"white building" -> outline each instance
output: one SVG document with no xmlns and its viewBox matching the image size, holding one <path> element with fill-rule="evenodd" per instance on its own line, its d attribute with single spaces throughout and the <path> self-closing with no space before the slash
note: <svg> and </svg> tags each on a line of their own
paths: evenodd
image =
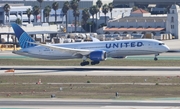
<svg viewBox="0 0 180 109">
<path fill-rule="evenodd" d="M 109 21 L 107 27 L 102 30 L 104 31 L 100 31 L 98 32 L 104 33 L 115 34 L 113 33 L 124 34 L 130 34 L 134 33 L 139 34 L 143 34 L 152 32 L 154 35 L 158 35 L 165 31 L 166 21 L 167 15 L 160 15 L 156 16 L 152 15 L 148 12 L 144 10 L 140 9 L 131 13 L 130 16 L 125 17 L 115 20 Z"/>
<path fill-rule="evenodd" d="M 107 27 L 102 28 L 98 30 L 99 33 L 114 34 L 136 34 L 147 34 L 145 33 L 151 34 L 154 36 L 158 36 L 167 35 L 167 37 L 173 37 L 176 39 L 180 39 L 180 30 L 179 32 L 180 26 L 180 7 L 177 5 L 175 4 L 171 6 L 170 11 L 168 14 L 160 15 L 152 15 L 146 11 L 141 9 L 135 11 L 131 13 L 132 14 L 128 17 L 121 18 L 113 21 L 109 21 Z"/>
<path fill-rule="evenodd" d="M 109 11 L 106 15 L 107 19 L 107 22 L 109 18 L 110 21 L 118 20 L 117 19 L 124 17 L 130 16 L 132 8 L 113 8 L 112 13 L 113 13 L 112 16 L 112 20 L 111 18 L 111 14 Z M 105 22 L 104 19 L 105 21 L 105 16 L 103 12 L 100 10 L 100 16 L 101 16 L 100 18 L 98 14 L 98 20 L 99 18 L 98 22 L 98 25 Z M 92 19 L 92 16 L 91 17 Z"/>
<path fill-rule="evenodd" d="M 21 22 L 28 22 L 28 18 L 26 12 L 26 11 L 28 8 L 32 9 L 32 7 L 30 6 L 24 6 L 20 5 L 22 6 L 10 6 L 10 10 L 8 14 L 8 16 L 6 16 L 6 14 L 3 9 L 3 6 L 0 7 L 0 24 L 5 24 L 8 22 L 15 22 L 17 18 L 19 18 L 23 21 Z M 31 20 L 35 19 L 34 18 L 32 14 L 31 16 Z M 7 22 L 6 21 L 7 19 Z"/>
<path fill-rule="evenodd" d="M 18 5 L 20 6 L 16 5 L 10 5 L 10 10 L 8 14 L 10 15 L 6 16 L 4 11 L 3 8 L 4 5 L 1 5 L 0 10 L 0 24 L 6 24 L 5 20 L 7 16 L 7 22 L 13 22 L 18 18 L 20 18 L 24 24 L 24 22 L 28 22 L 28 18 L 26 12 L 26 11 L 29 7 L 32 11 L 32 6 L 24 6 L 21 4 Z M 114 8 L 112 11 L 112 18 L 114 19 L 118 19 L 122 17 L 129 16 L 132 9 L 133 8 Z M 64 17 L 61 8 L 57 10 L 57 22 L 66 22 L 65 19 L 65 15 Z M 67 23 L 69 24 L 73 24 L 75 20 L 73 15 L 73 11 L 74 10 L 70 9 L 67 14 L 68 16 Z M 98 18 L 98 25 L 104 23 L 105 17 L 104 13 L 103 13 L 100 8 L 100 17 L 98 12 L 97 20 Z M 49 22 L 54 22 L 55 20 L 55 11 L 52 9 L 50 13 Z M 39 14 L 37 17 L 38 17 L 37 22 L 40 22 L 40 18 L 41 18 L 42 23 L 43 21 L 44 23 L 45 19 L 43 19 L 43 10 L 41 10 L 41 13 L 42 15 Z M 78 19 L 77 17 L 79 24 L 80 24 L 82 20 L 82 10 L 84 9 L 79 9 L 80 15 Z M 108 21 L 109 18 L 111 18 L 111 14 L 109 11 L 106 15 Z M 34 20 L 34 16 L 32 14 L 30 18 L 32 22 Z M 92 20 L 92 16 L 91 15 L 90 20 Z M 94 18 L 96 18 L 96 15 L 94 15 Z M 94 4 L 95 2 L 95 0 L 94 0 Z M 87 8 L 89 8 L 88 6 Z M 41 15 L 42 17 L 40 17 Z"/>
<path fill-rule="evenodd" d="M 174 35 L 176 39 L 180 39 L 180 7 L 179 6 L 174 4 L 175 5 L 172 5 L 169 12 L 167 17 L 166 28 L 166 32 L 169 33 L 173 34 Z"/>
</svg>

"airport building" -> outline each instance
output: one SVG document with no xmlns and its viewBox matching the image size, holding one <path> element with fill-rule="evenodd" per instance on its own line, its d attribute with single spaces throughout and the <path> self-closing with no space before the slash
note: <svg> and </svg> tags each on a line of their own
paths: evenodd
<svg viewBox="0 0 180 109">
<path fill-rule="evenodd" d="M 131 13 L 129 17 L 125 17 L 115 20 L 109 21 L 107 27 L 102 28 L 98 30 L 99 33 L 110 34 L 118 34 L 123 36 L 124 35 L 128 35 L 140 38 L 142 37 L 142 34 L 146 36 L 146 38 L 153 38 L 162 40 L 165 39 L 170 39 L 174 38 L 176 39 L 180 39 L 180 30 L 179 32 L 180 26 L 180 10 L 179 6 L 174 4 L 175 5 L 172 5 L 170 9 L 170 13 L 162 15 L 152 15 L 146 11 L 141 9 L 139 9 Z"/>
<path fill-rule="evenodd" d="M 180 39 L 180 7 L 177 5 L 172 5 L 170 9 L 170 11 L 167 15 L 166 28 L 166 32 L 169 33 L 170 33 L 174 36 L 175 36 L 176 39 Z"/>
<path fill-rule="evenodd" d="M 180 4 L 180 0 L 113 0 L 113 3 L 115 7 L 119 7 L 126 6 L 130 7 L 137 6 L 147 6 L 151 4 L 159 6 L 170 6 L 175 3 L 178 4 Z"/>
<path fill-rule="evenodd" d="M 21 19 L 21 20 L 23 24 L 27 24 L 28 23 L 28 19 L 26 11 L 28 8 L 32 9 L 32 6 L 24 6 L 19 4 L 19 6 L 15 5 L 10 6 L 10 10 L 8 14 L 8 16 L 6 16 L 6 14 L 3 9 L 3 5 L 1 8 L 0 6 L 0 25 L 9 24 L 9 22 L 15 22 L 17 18 Z M 67 22 L 64 15 L 63 17 L 63 14 L 61 8 L 57 10 L 57 20 L 58 24 L 60 24 L 65 27 L 65 22 L 69 23 L 67 24 L 73 24 L 69 26 L 67 30 L 69 32 L 75 31 L 74 30 L 74 26 L 75 20 L 73 14 L 73 10 L 69 10 L 67 14 Z M 112 11 L 112 18 L 114 19 L 118 19 L 122 17 L 123 16 L 125 17 L 130 15 L 132 8 L 114 8 Z M 97 25 L 99 25 L 105 22 L 105 17 L 104 12 L 103 14 L 101 10 L 100 12 L 100 17 L 98 13 L 97 19 L 98 19 Z M 80 14 L 78 18 L 77 25 L 78 26 L 77 30 L 79 31 L 83 31 L 80 25 L 81 25 L 82 17 L 82 9 L 79 9 Z M 55 11 L 52 9 L 50 13 L 49 20 L 49 22 L 54 22 L 55 20 Z M 40 13 L 37 17 L 37 21 L 39 24 L 40 20 L 40 17 L 42 22 L 46 22 L 46 19 L 43 18 L 43 14 L 41 16 Z M 109 11 L 106 15 L 107 21 L 111 18 L 111 14 Z M 35 23 L 34 16 L 35 15 L 31 15 L 30 17 L 31 23 Z M 93 18 L 91 15 L 89 20 L 90 22 Z M 96 15 L 94 15 L 95 20 L 96 19 Z M 41 13 L 43 13 L 43 11 L 42 9 Z"/>
<path fill-rule="evenodd" d="M 7 22 L 13 22 L 18 18 L 20 18 L 21 19 L 23 23 L 28 22 L 28 18 L 26 12 L 26 11 L 28 8 L 32 9 L 35 5 L 39 6 L 40 4 L 36 1 L 38 0 L 11 0 L 3 1 L 5 0 L 0 0 L 0 24 L 7 24 Z M 83 9 L 91 7 L 91 6 L 96 4 L 97 0 L 80 0 L 79 5 L 80 16 L 79 17 L 79 23 L 81 22 L 82 14 L 81 14 Z M 63 6 L 64 0 L 57 0 L 55 1 L 59 3 L 59 9 L 57 11 L 57 22 L 62 23 L 60 22 L 65 22 L 65 18 L 62 16 L 63 14 L 61 10 L 62 6 Z M 42 15 L 38 15 L 37 18 L 37 22 L 40 22 L 40 18 L 42 22 L 46 21 L 40 16 L 43 16 L 43 12 L 44 7 L 48 5 L 51 6 L 53 2 L 56 2 L 53 0 L 44 0 L 41 5 L 42 7 L 41 13 Z M 68 18 L 67 22 L 70 24 L 74 22 L 74 18 L 72 12 L 73 14 L 72 10 L 69 10 L 68 13 Z M 7 17 L 4 12 L 3 7 L 6 3 L 10 5 L 11 7 L 10 12 L 9 12 Z M 50 13 L 49 22 L 54 22 L 55 18 L 55 11 L 52 9 Z M 102 0 L 103 4 L 107 3 L 112 2 L 112 0 Z M 30 18 L 31 20 L 32 23 L 34 21 L 34 17 L 32 14 Z M 103 15 L 101 11 L 101 16 L 104 16 L 104 13 Z M 110 15 L 109 12 L 108 15 Z M 99 15 L 98 18 L 100 18 Z M 67 0 L 70 1 L 72 0 Z"/>
<path fill-rule="evenodd" d="M 17 18 L 20 18 L 22 22 L 28 22 L 28 18 L 26 12 L 26 11 L 29 7 L 32 11 L 32 7 L 30 6 L 11 6 L 10 10 L 7 16 L 6 13 L 4 11 L 3 7 L 4 6 L 0 7 L 0 24 L 5 24 L 9 22 L 15 22 Z M 33 21 L 34 17 L 32 14 L 30 18 L 33 19 L 30 21 Z"/>
</svg>

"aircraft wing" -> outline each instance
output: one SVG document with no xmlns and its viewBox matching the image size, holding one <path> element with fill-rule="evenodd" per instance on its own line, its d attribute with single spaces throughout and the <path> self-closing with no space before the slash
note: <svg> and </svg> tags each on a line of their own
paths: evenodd
<svg viewBox="0 0 180 109">
<path fill-rule="evenodd" d="M 49 44 L 44 44 L 38 43 L 28 42 L 31 43 L 43 46 L 51 49 L 58 50 L 62 52 L 69 52 L 73 53 L 73 55 L 81 54 L 82 55 L 89 55 L 91 51 L 92 53 L 92 50 L 81 49 L 77 49 L 62 47 L 54 46 L 50 44 L 48 45 Z"/>
</svg>

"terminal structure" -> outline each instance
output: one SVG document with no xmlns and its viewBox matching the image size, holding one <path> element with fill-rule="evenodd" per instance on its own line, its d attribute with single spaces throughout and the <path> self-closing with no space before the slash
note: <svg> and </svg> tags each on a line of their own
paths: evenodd
<svg viewBox="0 0 180 109">
<path fill-rule="evenodd" d="M 179 32 L 180 26 L 180 8 L 178 5 L 174 4 L 170 7 L 170 11 L 166 14 L 158 15 L 151 15 L 151 13 L 141 9 L 131 12 L 130 16 L 127 17 L 123 17 L 118 19 L 109 21 L 107 27 L 102 28 L 98 30 L 99 33 L 110 34 L 122 34 L 120 35 L 126 34 L 135 35 L 139 34 L 139 36 L 143 36 L 142 35 L 142 34 L 146 34 L 147 36 L 147 38 L 152 38 L 164 40 L 162 39 L 172 39 L 172 38 L 176 39 L 180 39 L 180 30 Z M 165 36 L 167 38 L 161 38 Z"/>
</svg>

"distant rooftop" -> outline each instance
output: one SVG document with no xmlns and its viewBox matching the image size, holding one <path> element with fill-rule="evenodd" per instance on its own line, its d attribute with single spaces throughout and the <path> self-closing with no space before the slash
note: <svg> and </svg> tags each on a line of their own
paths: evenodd
<svg viewBox="0 0 180 109">
<path fill-rule="evenodd" d="M 144 10 L 140 8 L 136 10 L 131 13 L 149 13 L 149 12 Z"/>
<path fill-rule="evenodd" d="M 11 6 L 24 6 L 24 4 L 22 3 L 15 4 L 11 3 L 7 3 Z M 5 4 L 6 3 L 0 3 L 0 7 L 3 7 Z M 0 0 L 0 1 L 1 1 L 2 0 Z"/>
<path fill-rule="evenodd" d="M 140 31 L 165 31 L 165 28 L 105 28 L 104 32 L 105 31 L 110 31 L 108 32 L 113 31 L 137 31 L 135 32 Z"/>
<path fill-rule="evenodd" d="M 135 21 L 140 22 L 165 22 L 167 18 L 167 16 L 153 16 L 151 17 L 126 17 L 122 18 L 112 21 L 113 22 L 137 22 Z"/>
<path fill-rule="evenodd" d="M 30 31 L 32 32 L 28 32 L 26 33 L 30 35 L 39 34 L 56 34 L 60 32 L 54 31 Z M 0 32 L 0 34 L 10 34 L 14 35 L 14 32 Z"/>
</svg>

